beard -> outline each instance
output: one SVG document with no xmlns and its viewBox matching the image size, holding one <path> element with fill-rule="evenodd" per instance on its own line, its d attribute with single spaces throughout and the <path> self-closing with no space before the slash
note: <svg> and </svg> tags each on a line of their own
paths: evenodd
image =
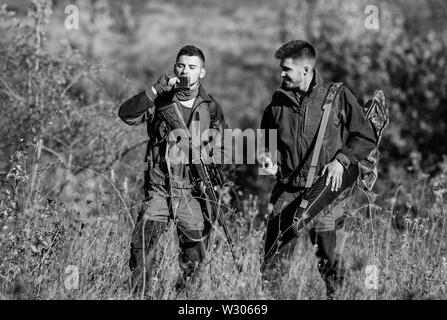
<svg viewBox="0 0 447 320">
<path fill-rule="evenodd" d="M 282 80 L 281 88 L 289 90 L 293 89 L 297 87 L 297 84 L 291 80 L 286 78 Z"/>
</svg>

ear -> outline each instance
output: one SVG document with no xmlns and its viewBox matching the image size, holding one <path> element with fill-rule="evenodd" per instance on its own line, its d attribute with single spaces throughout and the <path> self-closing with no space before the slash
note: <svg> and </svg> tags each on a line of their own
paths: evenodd
<svg viewBox="0 0 447 320">
<path fill-rule="evenodd" d="M 199 79 L 201 79 L 205 77 L 206 73 L 206 69 L 207 68 L 203 67 L 200 72 Z"/>
<path fill-rule="evenodd" d="M 311 70 L 311 67 L 309 65 L 305 65 L 303 69 L 304 70 L 303 72 L 304 76 L 307 76 Z"/>
</svg>

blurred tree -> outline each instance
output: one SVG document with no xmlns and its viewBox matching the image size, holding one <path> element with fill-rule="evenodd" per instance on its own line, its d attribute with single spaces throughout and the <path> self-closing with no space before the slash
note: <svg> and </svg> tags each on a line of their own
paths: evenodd
<svg viewBox="0 0 447 320">
<path fill-rule="evenodd" d="M 0 142 L 0 165 L 6 166 L 10 156 L 17 149 L 24 150 L 31 154 L 36 150 L 35 164 L 39 163 L 42 154 L 42 161 L 52 159 L 73 170 L 75 174 L 85 168 L 102 170 L 109 169 L 135 144 L 141 143 L 142 139 L 138 138 L 141 133 L 132 133 L 123 126 L 119 126 L 116 113 L 117 101 L 126 99 L 129 89 L 129 81 L 120 75 L 111 73 L 99 63 L 91 64 L 77 51 L 68 46 L 63 47 L 55 57 L 46 51 L 46 29 L 51 13 L 51 2 L 46 0 L 34 0 L 29 13 L 30 25 L 17 21 L 11 13 L 2 8 L 0 14 L 5 23 L 0 26 L 2 34 L 8 34 L 0 39 L 0 66 L 2 70 L 0 77 L 0 117 L 1 121 L 0 134 L 2 138 Z M 113 86 L 106 80 L 111 78 L 118 80 L 119 87 Z"/>
<path fill-rule="evenodd" d="M 146 0 L 127 1 L 121 0 L 115 1 L 108 1 L 109 11 L 111 16 L 114 22 L 112 26 L 111 25 L 111 30 L 115 31 L 119 33 L 128 38 L 129 44 L 137 40 L 135 37 L 140 27 L 142 15 L 144 7 L 148 5 L 151 2 Z"/>
<path fill-rule="evenodd" d="M 51 149 L 68 163 L 78 166 L 89 166 L 103 170 L 116 166 L 132 172 L 140 171 L 144 148 L 133 147 L 145 139 L 144 130 L 133 130 L 117 122 L 116 109 L 120 102 L 170 68 L 177 49 L 187 43 L 194 43 L 206 51 L 208 74 L 204 82 L 208 90 L 221 102 L 231 127 L 256 128 L 273 92 L 280 82 L 278 64 L 272 54 L 284 42 L 299 38 L 310 40 L 319 50 L 318 67 L 328 80 L 345 82 L 361 101 L 379 87 L 384 90 L 391 109 L 391 122 L 382 145 L 384 168 L 393 163 L 405 166 L 410 151 L 421 150 L 423 167 L 434 166 L 447 151 L 444 143 L 446 111 L 445 54 L 446 47 L 445 15 L 447 4 L 441 0 L 378 1 L 380 30 L 370 30 L 365 27 L 365 7 L 370 4 L 367 0 L 303 1 L 280 0 L 275 2 L 266 1 L 170 0 L 134 1 L 130 2 L 94 0 L 76 2 L 84 14 L 80 17 L 81 29 L 73 38 L 82 53 L 66 46 L 56 55 L 48 55 L 45 44 L 48 40 L 58 42 L 58 29 L 50 30 L 54 38 L 46 39 L 43 32 L 42 49 L 39 54 L 35 46 L 37 39 L 36 26 L 16 26 L 5 10 L 2 11 L 0 59 L 0 133 L 5 139 L 0 140 L 0 165 L 5 166 L 15 148 L 26 145 L 33 151 L 38 137 L 43 139 L 43 156 L 48 157 Z M 251 193 L 268 187 L 261 179 L 256 180 L 256 169 L 246 166 L 238 172 L 239 183 Z M 113 62 L 113 68 L 98 63 L 98 57 L 105 63 Z M 128 74 L 132 79 L 132 85 L 120 74 Z M 68 2 L 57 1 L 61 7 Z M 116 160 L 126 155 L 125 161 Z M 43 23 L 41 31 L 49 26 Z"/>
</svg>

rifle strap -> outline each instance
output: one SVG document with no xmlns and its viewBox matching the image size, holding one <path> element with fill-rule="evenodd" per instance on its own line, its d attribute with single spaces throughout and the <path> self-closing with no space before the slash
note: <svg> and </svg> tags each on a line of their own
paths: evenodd
<svg viewBox="0 0 447 320">
<path fill-rule="evenodd" d="M 317 139 L 315 145 L 312 156 L 311 163 L 306 182 L 305 188 L 308 189 L 312 186 L 316 171 L 321 148 L 325 134 L 329 117 L 331 112 L 331 109 L 337 95 L 338 91 L 342 84 L 343 83 L 333 83 L 329 88 L 322 109 L 323 109 L 323 113 L 319 128 L 317 135 Z M 303 199 L 300 205 L 303 208 L 307 208 L 308 202 L 307 200 Z"/>
</svg>

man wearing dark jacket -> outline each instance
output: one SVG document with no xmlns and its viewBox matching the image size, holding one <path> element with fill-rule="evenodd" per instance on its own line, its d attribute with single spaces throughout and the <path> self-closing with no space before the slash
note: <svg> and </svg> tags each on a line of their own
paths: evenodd
<svg viewBox="0 0 447 320">
<path fill-rule="evenodd" d="M 322 108 L 331 83 L 324 81 L 318 71 L 314 68 L 316 60 L 316 52 L 313 46 L 305 41 L 296 40 L 285 44 L 275 52 L 275 57 L 280 60 L 282 85 L 273 95 L 272 100 L 265 110 L 261 122 L 261 129 L 277 129 L 278 151 L 276 163 L 265 170 L 269 174 L 276 175 L 277 179 L 273 189 L 270 202 L 274 205 L 269 221 L 293 200 L 304 192 L 311 161 L 313 148 L 323 112 Z M 362 108 L 347 87 L 342 84 L 331 110 L 318 161 L 314 182 L 327 171 L 326 185 L 330 184 L 331 190 L 337 191 L 341 185 L 343 172 L 350 166 L 356 166 L 358 161 L 366 157 L 375 145 L 375 137 L 369 122 L 364 118 Z M 340 279 L 338 258 L 336 252 L 335 212 L 340 212 L 342 208 L 332 208 L 328 206 L 308 227 L 312 243 L 317 246 L 318 268 L 326 284 L 328 298 L 332 298 L 336 289 L 335 284 Z M 266 258 L 265 265 L 271 267 L 275 257 L 289 258 L 295 246 L 296 237 L 271 258 L 265 251 Z M 267 235 L 276 232 L 273 224 L 267 224 Z"/>
<path fill-rule="evenodd" d="M 206 223 L 202 211 L 207 210 L 207 205 L 200 197 L 200 190 L 194 186 L 188 165 L 171 158 L 171 152 L 176 142 L 168 137 L 171 129 L 161 116 L 159 109 L 170 104 L 176 103 L 190 132 L 200 132 L 199 138 L 205 129 L 212 129 L 220 133 L 227 127 L 221 107 L 205 90 L 199 81 L 206 75 L 205 58 L 201 50 L 194 46 L 185 46 L 179 51 L 174 68 L 174 74 L 165 74 L 152 86 L 134 96 L 122 104 L 119 110 L 119 117 L 129 125 L 138 125 L 146 123 L 149 140 L 145 160 L 147 167 L 145 173 L 144 189 L 146 200 L 143 209 L 140 213 L 132 236 L 129 262 L 132 273 L 132 283 L 134 290 L 138 292 L 142 287 L 149 288 L 157 262 L 157 244 L 161 234 L 165 231 L 170 220 L 175 223 L 179 241 L 179 263 L 183 273 L 177 283 L 177 289 L 183 288 L 188 280 L 196 274 L 198 264 L 203 261 L 208 235 L 203 233 Z M 189 88 L 179 88 L 179 76 L 189 76 Z"/>
</svg>

